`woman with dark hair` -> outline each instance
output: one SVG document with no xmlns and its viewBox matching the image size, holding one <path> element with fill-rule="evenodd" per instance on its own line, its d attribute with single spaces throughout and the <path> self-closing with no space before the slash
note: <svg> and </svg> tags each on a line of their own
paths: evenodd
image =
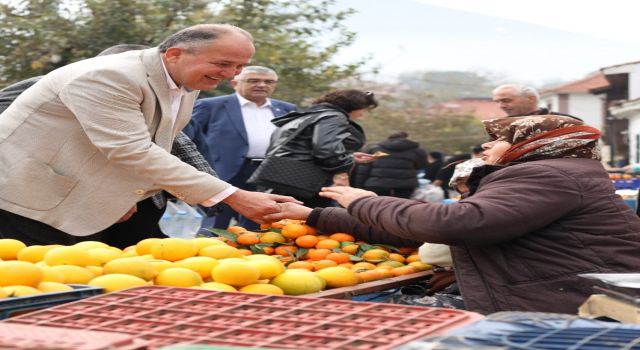
<svg viewBox="0 0 640 350">
<path fill-rule="evenodd" d="M 640 219 L 615 191 L 599 158 L 598 140 L 601 131 L 585 125 L 580 120 L 558 115 L 511 117 L 484 121 L 485 128 L 493 141 L 483 144 L 483 163 L 474 168 L 467 179 L 468 196 L 454 204 L 423 203 L 390 197 L 378 197 L 372 192 L 346 187 L 324 188 L 320 195 L 336 200 L 345 208 L 310 209 L 299 205 L 280 204 L 284 210 L 279 214 L 266 216 L 271 221 L 280 216 L 303 219 L 323 232 L 348 232 L 367 242 L 417 246 L 423 242 L 448 244 L 451 248 L 456 277 L 467 309 L 483 313 L 502 311 L 532 311 L 576 314 L 577 309 L 592 293 L 593 282 L 577 276 L 586 273 L 624 273 L 637 272 L 640 265 Z"/>
<path fill-rule="evenodd" d="M 363 129 L 354 120 L 362 117 L 370 110 L 377 107 L 378 103 L 372 92 L 348 89 L 331 92 L 315 100 L 310 107 L 300 112 L 296 111 L 271 120 L 278 128 L 272 133 L 270 146 L 267 152 L 267 157 L 287 157 L 302 161 L 312 162 L 329 175 L 326 185 L 349 185 L 348 172 L 355 162 L 366 162 L 375 159 L 370 155 L 358 151 L 364 144 L 366 139 Z M 320 197 L 316 194 L 313 198 L 301 198 L 308 206 L 327 207 L 333 202 L 329 199 Z M 295 196 L 296 192 L 289 192 L 285 189 L 279 189 L 272 192 L 281 194 L 288 193 Z M 298 133 L 294 137 L 290 138 L 293 133 Z"/>
</svg>

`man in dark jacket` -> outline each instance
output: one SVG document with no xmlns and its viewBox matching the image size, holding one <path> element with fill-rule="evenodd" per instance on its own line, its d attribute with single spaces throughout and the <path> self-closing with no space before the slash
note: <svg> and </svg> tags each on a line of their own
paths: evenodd
<svg viewBox="0 0 640 350">
<path fill-rule="evenodd" d="M 517 84 L 505 84 L 499 86 L 493 90 L 493 101 L 499 104 L 500 108 L 510 117 L 516 116 L 539 115 L 557 115 L 566 116 L 581 120 L 581 119 L 571 115 L 549 111 L 549 109 L 538 106 L 539 102 L 539 93 L 535 88 Z"/>
<path fill-rule="evenodd" d="M 409 198 L 418 186 L 417 175 L 418 170 L 426 167 L 426 152 L 420 148 L 418 143 L 408 139 L 408 134 L 403 131 L 392 133 L 386 140 L 367 148 L 364 152 L 375 155 L 380 151 L 380 156 L 373 162 L 356 165 L 351 175 L 352 186 L 369 190 L 379 195 Z"/>
</svg>

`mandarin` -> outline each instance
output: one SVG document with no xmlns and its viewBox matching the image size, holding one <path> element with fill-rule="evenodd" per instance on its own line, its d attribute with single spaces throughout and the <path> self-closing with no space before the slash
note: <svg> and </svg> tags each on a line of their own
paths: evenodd
<svg viewBox="0 0 640 350">
<path fill-rule="evenodd" d="M 248 231 L 244 231 L 246 232 L 239 233 L 236 242 L 241 245 L 251 245 L 256 244 L 260 242 L 260 238 L 257 233 Z"/>
<path fill-rule="evenodd" d="M 296 252 L 298 249 L 298 247 L 291 245 L 281 245 L 277 247 L 276 246 L 275 251 L 274 251 L 276 255 L 284 256 L 285 257 L 290 256 L 294 256 Z"/>
<path fill-rule="evenodd" d="M 355 237 L 349 234 L 345 233 L 334 233 L 329 236 L 329 238 L 340 242 L 355 242 Z"/>
<path fill-rule="evenodd" d="M 308 258 L 314 261 L 325 259 L 327 255 L 331 253 L 332 251 L 328 249 L 310 249 L 306 254 Z"/>
<path fill-rule="evenodd" d="M 350 258 L 349 254 L 345 253 L 340 253 L 332 252 L 327 255 L 326 258 L 327 259 L 335 261 L 337 264 L 348 263 L 350 262 Z"/>
<path fill-rule="evenodd" d="M 285 225 L 282 229 L 281 233 L 284 237 L 292 239 L 295 239 L 302 236 L 306 235 L 308 231 L 306 225 L 305 225 L 293 223 Z"/>
<path fill-rule="evenodd" d="M 313 235 L 304 235 L 297 238 L 296 238 L 295 242 L 297 246 L 304 248 L 313 248 L 318 242 L 319 241 L 317 237 Z"/>
<path fill-rule="evenodd" d="M 323 239 L 318 242 L 315 247 L 318 249 L 331 249 L 340 248 L 341 245 L 340 242 L 332 239 Z"/>
</svg>

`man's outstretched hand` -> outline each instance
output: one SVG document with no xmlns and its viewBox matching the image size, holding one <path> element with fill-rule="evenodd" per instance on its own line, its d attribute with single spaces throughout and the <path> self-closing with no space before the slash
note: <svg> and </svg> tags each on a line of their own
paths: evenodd
<svg viewBox="0 0 640 350">
<path fill-rule="evenodd" d="M 266 215 L 279 213 L 282 209 L 279 203 L 285 203 L 289 202 L 293 203 L 302 204 L 303 203 L 292 197 L 258 192 L 247 191 L 239 189 L 224 200 L 222 200 L 236 211 L 251 220 L 257 223 L 266 223 L 276 221 L 272 219 L 270 220 L 265 218 Z"/>
</svg>

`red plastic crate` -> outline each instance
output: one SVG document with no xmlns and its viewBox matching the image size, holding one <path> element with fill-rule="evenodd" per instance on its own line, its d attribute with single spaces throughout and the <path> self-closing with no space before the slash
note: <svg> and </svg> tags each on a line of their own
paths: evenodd
<svg viewBox="0 0 640 350">
<path fill-rule="evenodd" d="M 198 289 L 147 286 L 98 296 L 11 318 L 4 322 L 126 333 L 147 341 L 150 349 L 176 344 L 196 344 L 286 349 L 308 349 L 321 350 L 348 349 L 385 350 L 428 336 L 438 335 L 483 318 L 480 314 L 459 310 L 317 298 L 222 292 Z"/>
<path fill-rule="evenodd" d="M 0 323 L 0 349 L 22 349 L 57 350 L 62 349 L 85 350 L 142 350 L 147 349 L 147 342 L 140 339 L 136 339 L 132 335 L 98 331 L 84 331 L 50 327 L 4 323 Z"/>
</svg>

